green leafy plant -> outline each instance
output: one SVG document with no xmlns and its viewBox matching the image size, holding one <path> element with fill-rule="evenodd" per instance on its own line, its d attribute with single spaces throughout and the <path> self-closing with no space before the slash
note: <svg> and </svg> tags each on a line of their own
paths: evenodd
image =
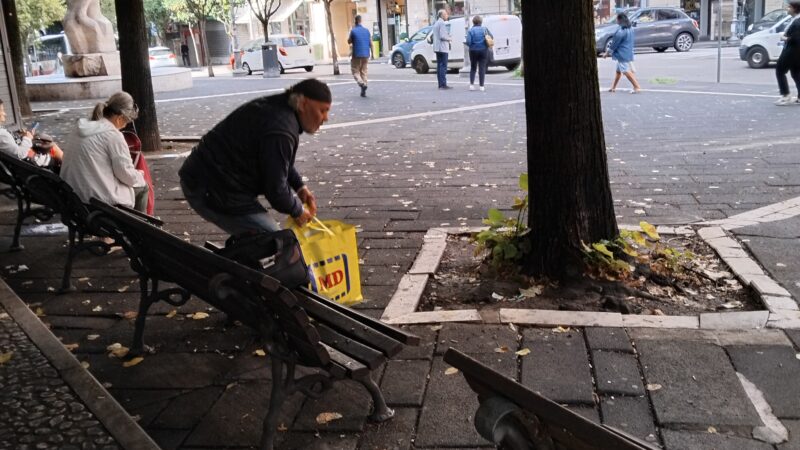
<svg viewBox="0 0 800 450">
<path fill-rule="evenodd" d="M 521 197 L 515 197 L 511 209 L 517 212 L 515 217 L 506 217 L 504 213 L 497 209 L 493 208 L 488 211 L 488 218 L 483 220 L 484 224 L 488 225 L 489 229 L 477 233 L 472 237 L 478 244 L 476 254 L 488 249 L 487 259 L 490 265 L 496 268 L 512 269 L 530 250 L 530 243 L 526 236 L 529 231 L 527 224 L 527 215 L 529 203 L 528 193 L 528 176 L 526 172 L 520 175 L 518 183 L 519 187 L 525 194 Z"/>
<path fill-rule="evenodd" d="M 694 257 L 693 253 L 688 250 L 684 251 L 674 248 L 663 242 L 655 227 L 643 220 L 640 224 L 641 231 L 622 230 L 619 236 L 611 240 L 603 240 L 589 245 L 582 243 L 582 249 L 586 260 L 588 273 L 592 276 L 609 280 L 624 279 L 630 279 L 642 272 L 641 268 L 646 265 L 651 273 L 673 276 L 678 275 L 687 269 Z"/>
</svg>

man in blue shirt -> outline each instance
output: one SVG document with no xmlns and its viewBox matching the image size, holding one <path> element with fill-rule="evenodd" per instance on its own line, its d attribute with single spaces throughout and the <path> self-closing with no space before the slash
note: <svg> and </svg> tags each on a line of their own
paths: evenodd
<svg viewBox="0 0 800 450">
<path fill-rule="evenodd" d="M 361 23 L 362 17 L 358 14 L 355 18 L 355 25 L 350 32 L 348 39 L 348 43 L 352 45 L 351 66 L 351 71 L 353 76 L 361 89 L 361 96 L 365 98 L 367 87 L 367 76 L 368 62 L 371 55 L 371 38 L 370 33 Z"/>
</svg>

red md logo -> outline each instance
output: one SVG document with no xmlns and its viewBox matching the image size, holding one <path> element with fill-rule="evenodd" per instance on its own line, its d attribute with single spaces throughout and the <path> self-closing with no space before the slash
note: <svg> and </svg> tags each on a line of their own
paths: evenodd
<svg viewBox="0 0 800 450">
<path fill-rule="evenodd" d="M 338 285 L 344 281 L 344 272 L 341 270 L 336 270 L 335 272 L 328 274 L 323 277 L 322 276 L 318 277 L 318 285 L 327 290 L 332 288 Z"/>
</svg>

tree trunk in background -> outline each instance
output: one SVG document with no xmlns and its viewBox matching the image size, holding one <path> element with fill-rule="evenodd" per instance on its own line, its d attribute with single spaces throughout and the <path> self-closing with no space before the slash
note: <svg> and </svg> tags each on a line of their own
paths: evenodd
<svg viewBox="0 0 800 450">
<path fill-rule="evenodd" d="M 8 41 L 11 57 L 20 111 L 22 116 L 29 116 L 33 114 L 27 93 L 24 69 L 24 60 L 23 41 L 20 35 L 18 19 L 16 12 L 15 0 L 2 0 L 2 5 L 5 16 L 4 19 L 8 37 Z"/>
<path fill-rule="evenodd" d="M 525 86 L 530 208 L 529 221 L 532 250 L 525 263 L 526 272 L 560 278 L 568 278 L 582 273 L 583 257 L 580 244 L 613 238 L 618 234 L 609 180 L 597 71 L 592 2 L 584 0 L 561 0 L 557 1 L 522 1 L 524 79 Z"/>
<path fill-rule="evenodd" d="M 199 22 L 201 39 L 202 47 L 205 60 L 207 64 L 208 70 L 208 76 L 213 77 L 215 76 L 212 65 L 212 61 L 207 41 L 207 36 L 206 31 L 207 25 L 206 20 L 200 20 Z"/>
<path fill-rule="evenodd" d="M 139 108 L 139 115 L 135 123 L 137 133 L 142 142 L 142 149 L 146 151 L 157 151 L 161 149 L 161 142 L 156 112 L 149 59 L 147 32 L 148 28 L 145 23 L 143 0 L 115 0 L 117 16 L 125 19 L 118 22 L 119 40 L 121 67 L 122 89 L 127 92 L 133 97 Z"/>
<path fill-rule="evenodd" d="M 331 52 L 333 68 L 333 75 L 339 75 L 340 73 L 338 62 L 337 50 L 336 50 L 334 30 L 332 24 L 332 16 L 330 8 L 330 4 L 333 0 L 323 0 L 325 5 L 325 9 L 331 45 Z"/>
</svg>

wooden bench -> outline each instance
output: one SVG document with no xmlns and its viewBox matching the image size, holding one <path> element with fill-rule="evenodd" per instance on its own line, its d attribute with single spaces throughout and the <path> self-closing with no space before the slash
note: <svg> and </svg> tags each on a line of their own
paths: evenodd
<svg viewBox="0 0 800 450">
<path fill-rule="evenodd" d="M 25 187 L 24 178 L 21 174 L 18 176 L 16 171 L 11 171 L 16 166 L 15 161 L 23 162 L 5 153 L 0 152 L 0 182 L 8 186 L 0 191 L 1 194 L 17 202 L 17 217 L 10 251 L 19 251 L 25 249 L 20 243 L 21 228 L 24 222 L 28 217 L 33 217 L 45 221 L 51 219 L 53 215 L 53 211 L 47 208 L 35 205 L 32 200 L 29 192 Z"/>
<path fill-rule="evenodd" d="M 502 449 L 515 450 L 553 450 L 558 449 L 599 450 L 613 449 L 624 450 L 658 450 L 649 444 L 612 427 L 595 423 L 563 407 L 451 347 L 444 355 L 444 361 L 461 371 L 472 389 L 477 393 L 480 405 L 474 419 L 475 427 L 479 434 Z"/>
<path fill-rule="evenodd" d="M 390 419 L 395 413 L 387 407 L 379 388 L 371 376 L 371 372 L 399 353 L 406 345 L 418 345 L 419 338 L 325 299 L 305 289 L 288 290 L 278 280 L 218 255 L 207 249 L 187 242 L 124 211 L 93 199 L 90 204 L 100 212 L 92 221 L 122 246 L 130 258 L 133 270 L 139 274 L 141 295 L 132 348 L 133 355 L 146 350 L 143 334 L 147 311 L 152 304 L 160 300 L 176 306 L 183 305 L 192 294 L 258 332 L 265 345 L 272 371 L 272 386 L 268 413 L 263 424 L 261 449 L 272 449 L 279 413 L 285 399 L 297 390 L 314 398 L 331 387 L 334 381 L 348 379 L 361 383 L 371 395 L 373 404 L 370 420 L 381 422 Z M 296 365 L 318 368 L 318 372 L 295 379 Z M 160 290 L 158 284 L 163 281 L 174 283 L 181 287 Z"/>
</svg>

